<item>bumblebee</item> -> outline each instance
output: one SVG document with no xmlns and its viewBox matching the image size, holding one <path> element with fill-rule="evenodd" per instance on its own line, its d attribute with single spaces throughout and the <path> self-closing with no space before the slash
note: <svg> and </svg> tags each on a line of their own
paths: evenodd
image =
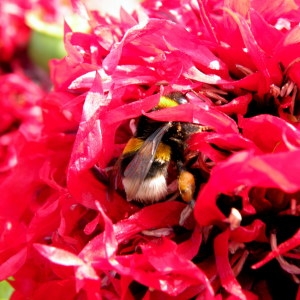
<svg viewBox="0 0 300 300">
<path fill-rule="evenodd" d="M 141 116 L 137 123 L 135 135 L 129 140 L 124 149 L 120 159 L 120 170 L 122 181 L 126 195 L 128 201 L 135 200 L 147 205 L 167 198 L 168 192 L 168 170 L 173 167 L 177 173 L 177 189 L 184 201 L 191 204 L 193 200 L 195 189 L 195 177 L 185 168 L 185 158 L 186 142 L 191 134 L 209 129 L 208 127 L 184 122 L 161 122 L 155 121 L 145 116 Z M 186 96 L 180 92 L 174 92 L 160 97 L 159 104 L 152 110 L 158 110 L 188 103 Z"/>
</svg>

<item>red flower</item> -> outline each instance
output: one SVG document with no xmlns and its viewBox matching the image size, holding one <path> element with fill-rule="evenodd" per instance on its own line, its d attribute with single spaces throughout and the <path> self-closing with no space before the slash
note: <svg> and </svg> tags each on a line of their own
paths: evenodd
<svg viewBox="0 0 300 300">
<path fill-rule="evenodd" d="M 15 54 L 21 50 L 24 50 L 28 41 L 29 37 L 30 30 L 25 23 L 25 12 L 31 7 L 31 3 L 20 1 L 19 0 L 9 1 L 5 0 L 1 2 L 0 9 L 1 22 L 0 27 L 0 38 L 1 42 L 0 47 L 0 62 L 7 62 L 11 60 Z"/>
<path fill-rule="evenodd" d="M 18 161 L 17 154 L 19 150 L 19 144 L 23 143 L 23 139 L 30 140 L 38 138 L 40 135 L 42 123 L 41 109 L 38 102 L 44 93 L 37 84 L 33 83 L 30 79 L 25 77 L 25 76 L 12 73 L 0 76 L 1 80 L 0 87 L 1 92 L 0 97 L 0 104 L 2 116 L 0 122 L 0 151 L 1 155 L 0 164 L 0 172 L 8 171 L 17 164 Z"/>
</svg>

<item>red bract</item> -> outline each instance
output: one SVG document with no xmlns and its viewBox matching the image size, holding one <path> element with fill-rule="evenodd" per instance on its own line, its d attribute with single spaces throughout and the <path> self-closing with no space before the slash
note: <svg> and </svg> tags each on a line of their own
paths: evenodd
<svg viewBox="0 0 300 300">
<path fill-rule="evenodd" d="M 28 79 L 16 74 L 2 75 L 2 118 L 0 122 L 1 168 L 2 174 L 0 212 L 1 216 L 0 273 L 3 280 L 8 278 L 15 289 L 12 299 L 209 299 L 253 299 L 277 296 L 296 298 L 299 279 L 299 192 L 300 188 L 299 75 L 299 8 L 297 2 L 287 1 L 214 1 L 144 1 L 130 14 L 121 8 L 119 17 L 102 14 L 95 6 L 72 1 L 75 10 L 89 25 L 89 32 L 76 32 L 70 24 L 65 23 L 65 43 L 67 57 L 51 61 L 51 79 L 54 87 L 47 95 Z M 177 194 L 171 194 L 177 187 L 177 172 L 175 164 L 170 164 L 168 180 L 171 199 L 150 205 L 127 201 L 118 173 L 119 158 L 128 140 L 133 136 L 137 121 L 142 116 L 156 122 L 182 122 L 205 126 L 186 141 L 184 166 L 196 177 L 195 205 L 187 206 Z M 155 109 L 162 95 L 166 95 L 175 90 L 183 93 L 190 103 L 162 109 Z M 54 19 L 59 9 L 57 1 L 47 5 L 41 1 Z M 279 279 L 274 283 L 273 278 L 278 275 Z"/>
</svg>

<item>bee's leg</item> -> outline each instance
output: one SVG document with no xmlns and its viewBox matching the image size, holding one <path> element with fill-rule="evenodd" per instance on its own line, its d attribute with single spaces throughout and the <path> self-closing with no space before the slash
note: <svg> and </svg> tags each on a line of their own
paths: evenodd
<svg viewBox="0 0 300 300">
<path fill-rule="evenodd" d="M 181 169 L 179 174 L 178 183 L 178 187 L 181 197 L 186 203 L 190 203 L 193 199 L 195 190 L 195 179 L 193 174 L 189 172 L 184 169 Z"/>
<path fill-rule="evenodd" d="M 195 202 L 193 196 L 194 198 L 195 186 L 195 180 L 194 175 L 186 170 L 181 166 L 178 167 L 179 170 L 178 187 L 182 199 L 188 204 L 183 210 L 181 213 L 179 223 L 182 226 L 186 220 L 191 214 L 193 210 Z"/>
</svg>

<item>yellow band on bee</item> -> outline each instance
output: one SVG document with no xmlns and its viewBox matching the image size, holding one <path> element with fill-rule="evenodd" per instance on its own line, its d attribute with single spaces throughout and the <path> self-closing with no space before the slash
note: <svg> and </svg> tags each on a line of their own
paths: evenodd
<svg viewBox="0 0 300 300">
<path fill-rule="evenodd" d="M 171 147 L 161 142 L 158 146 L 155 156 L 155 159 L 161 161 L 166 162 L 170 161 L 171 157 Z"/>
<path fill-rule="evenodd" d="M 157 106 L 157 108 L 161 109 L 165 108 L 178 106 L 178 103 L 174 100 L 166 96 L 161 96 L 159 102 Z"/>
</svg>

